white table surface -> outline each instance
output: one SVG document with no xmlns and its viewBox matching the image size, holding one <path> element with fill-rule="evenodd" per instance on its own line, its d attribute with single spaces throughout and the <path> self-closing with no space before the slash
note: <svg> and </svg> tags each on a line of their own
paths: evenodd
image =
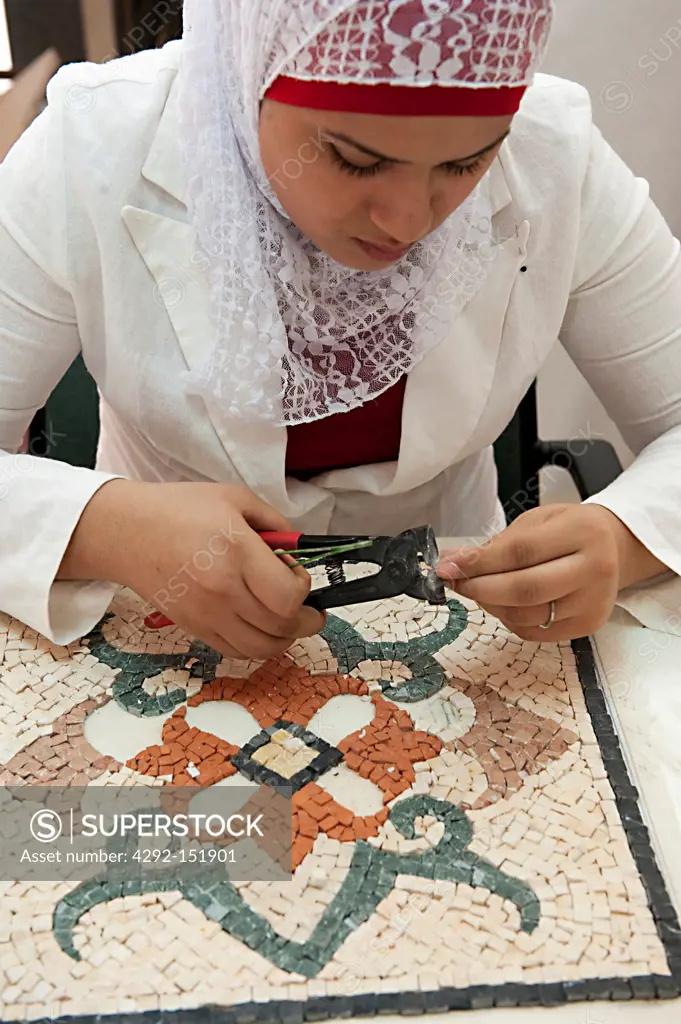
<svg viewBox="0 0 681 1024">
<path fill-rule="evenodd" d="M 677 912 L 681 914 L 681 639 L 641 627 L 629 614 L 617 608 L 612 619 L 594 638 L 599 673 L 633 782 L 639 789 L 642 815 L 649 828 L 658 862 Z M 451 1024 L 455 1020 L 472 1024 L 612 1024 L 681 1024 L 681 1000 L 656 1002 L 607 1002 L 579 1003 L 550 1009 L 528 1008 L 462 1011 L 416 1018 L 436 1024 Z M 405 1017 L 380 1017 L 387 1024 L 404 1024 Z M 452 542 L 442 541 L 440 547 L 453 546 Z"/>
</svg>

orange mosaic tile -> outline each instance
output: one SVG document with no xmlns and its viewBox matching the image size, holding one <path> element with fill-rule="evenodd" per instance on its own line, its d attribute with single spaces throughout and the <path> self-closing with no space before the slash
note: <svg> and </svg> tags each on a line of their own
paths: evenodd
<svg viewBox="0 0 681 1024">
<path fill-rule="evenodd" d="M 363 839 L 378 835 L 380 825 L 387 820 L 389 813 L 388 808 L 384 808 L 375 815 L 364 817 L 358 816 L 340 804 L 316 783 L 311 783 L 293 796 L 294 816 L 293 864 L 296 868 L 312 848 L 317 835 L 323 833 L 342 842 L 351 842 L 357 839 Z"/>
<path fill-rule="evenodd" d="M 390 703 L 378 693 L 374 693 L 371 698 L 375 708 L 375 717 L 370 725 L 346 738 L 339 746 L 344 755 L 345 763 L 362 777 L 369 779 L 383 790 L 386 804 L 412 785 L 415 779 L 414 764 L 435 757 L 444 745 L 439 738 L 424 732 L 415 730 L 409 714 Z"/>
<path fill-rule="evenodd" d="M 186 720 L 186 707 L 182 706 L 164 724 L 162 733 L 163 745 L 155 745 L 147 748 L 126 762 L 126 767 L 152 777 L 170 776 L 174 786 L 201 786 L 212 785 L 236 773 L 236 769 L 228 759 L 238 752 L 239 748 L 187 724 Z M 194 777 L 187 770 L 192 764 L 198 773 Z"/>
</svg>

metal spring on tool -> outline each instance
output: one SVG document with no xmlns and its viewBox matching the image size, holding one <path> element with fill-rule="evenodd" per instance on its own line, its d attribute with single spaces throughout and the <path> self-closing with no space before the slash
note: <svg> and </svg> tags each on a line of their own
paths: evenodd
<svg viewBox="0 0 681 1024">
<path fill-rule="evenodd" d="M 325 571 L 331 586 L 337 586 L 346 583 L 345 572 L 341 558 L 330 558 L 325 563 Z"/>
</svg>

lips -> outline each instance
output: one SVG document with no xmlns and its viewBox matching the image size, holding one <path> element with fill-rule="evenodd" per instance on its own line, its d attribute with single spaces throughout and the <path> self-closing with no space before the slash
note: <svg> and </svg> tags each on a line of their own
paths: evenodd
<svg viewBox="0 0 681 1024">
<path fill-rule="evenodd" d="M 393 248 L 387 247 L 368 241 L 357 238 L 355 240 L 367 255 L 380 262 L 394 262 L 399 260 L 404 257 L 412 246 L 407 246 L 399 248 Z"/>
</svg>

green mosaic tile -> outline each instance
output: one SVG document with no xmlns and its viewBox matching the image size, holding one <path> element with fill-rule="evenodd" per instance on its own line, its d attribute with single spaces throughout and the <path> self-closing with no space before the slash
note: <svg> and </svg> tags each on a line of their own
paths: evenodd
<svg viewBox="0 0 681 1024">
<path fill-rule="evenodd" d="M 394 700 L 407 703 L 419 702 L 436 694 L 445 685 L 445 674 L 441 665 L 432 657 L 433 653 L 454 642 L 467 625 L 468 615 L 462 604 L 455 599 L 448 602 L 449 618 L 447 625 L 441 630 L 406 643 L 371 642 L 363 640 L 360 633 L 346 623 L 341 633 L 337 624 L 339 620 L 330 615 L 322 635 L 329 645 L 332 654 L 338 661 L 339 672 L 350 673 L 363 661 L 399 661 L 412 671 L 412 679 L 395 686 L 391 680 L 381 680 L 380 685 L 383 692 Z"/>
<path fill-rule="evenodd" d="M 297 943 L 277 935 L 269 923 L 248 906 L 230 881 L 209 874 L 195 880 L 184 881 L 176 886 L 185 897 L 228 932 L 284 970 L 315 978 L 349 935 L 371 916 L 380 902 L 390 894 L 398 874 L 462 882 L 487 889 L 518 905 L 523 931 L 532 932 L 539 922 L 539 902 L 527 885 L 508 876 L 466 849 L 473 835 L 472 826 L 461 809 L 427 796 L 418 796 L 402 800 L 391 809 L 390 820 L 406 839 L 415 836 L 415 819 L 426 813 L 446 823 L 446 835 L 436 847 L 425 853 L 405 855 L 385 852 L 362 841 L 357 842 L 351 865 L 340 889 L 306 942 Z M 87 883 L 68 895 L 60 906 L 65 906 L 55 924 L 55 935 L 62 949 L 78 960 L 72 941 L 73 928 L 82 915 L 93 906 L 110 898 L 105 887 L 99 881 Z M 144 877 L 123 883 L 123 892 L 140 894 L 157 890 L 160 883 L 170 883 L 170 878 L 157 873 L 156 877 Z"/>
<path fill-rule="evenodd" d="M 122 651 L 112 645 L 103 636 L 104 625 L 114 616 L 110 612 L 85 639 L 91 654 L 104 664 L 119 671 L 113 683 L 112 692 L 115 699 L 128 712 L 138 717 L 155 717 L 174 710 L 186 700 L 186 690 L 179 686 L 167 693 L 153 696 L 141 689 L 145 680 L 157 676 L 167 669 L 185 670 L 188 661 L 196 658 L 199 663 L 188 670 L 194 676 L 200 675 L 205 679 L 214 678 L 223 656 L 201 642 L 194 642 L 186 654 L 143 654 Z"/>
</svg>

